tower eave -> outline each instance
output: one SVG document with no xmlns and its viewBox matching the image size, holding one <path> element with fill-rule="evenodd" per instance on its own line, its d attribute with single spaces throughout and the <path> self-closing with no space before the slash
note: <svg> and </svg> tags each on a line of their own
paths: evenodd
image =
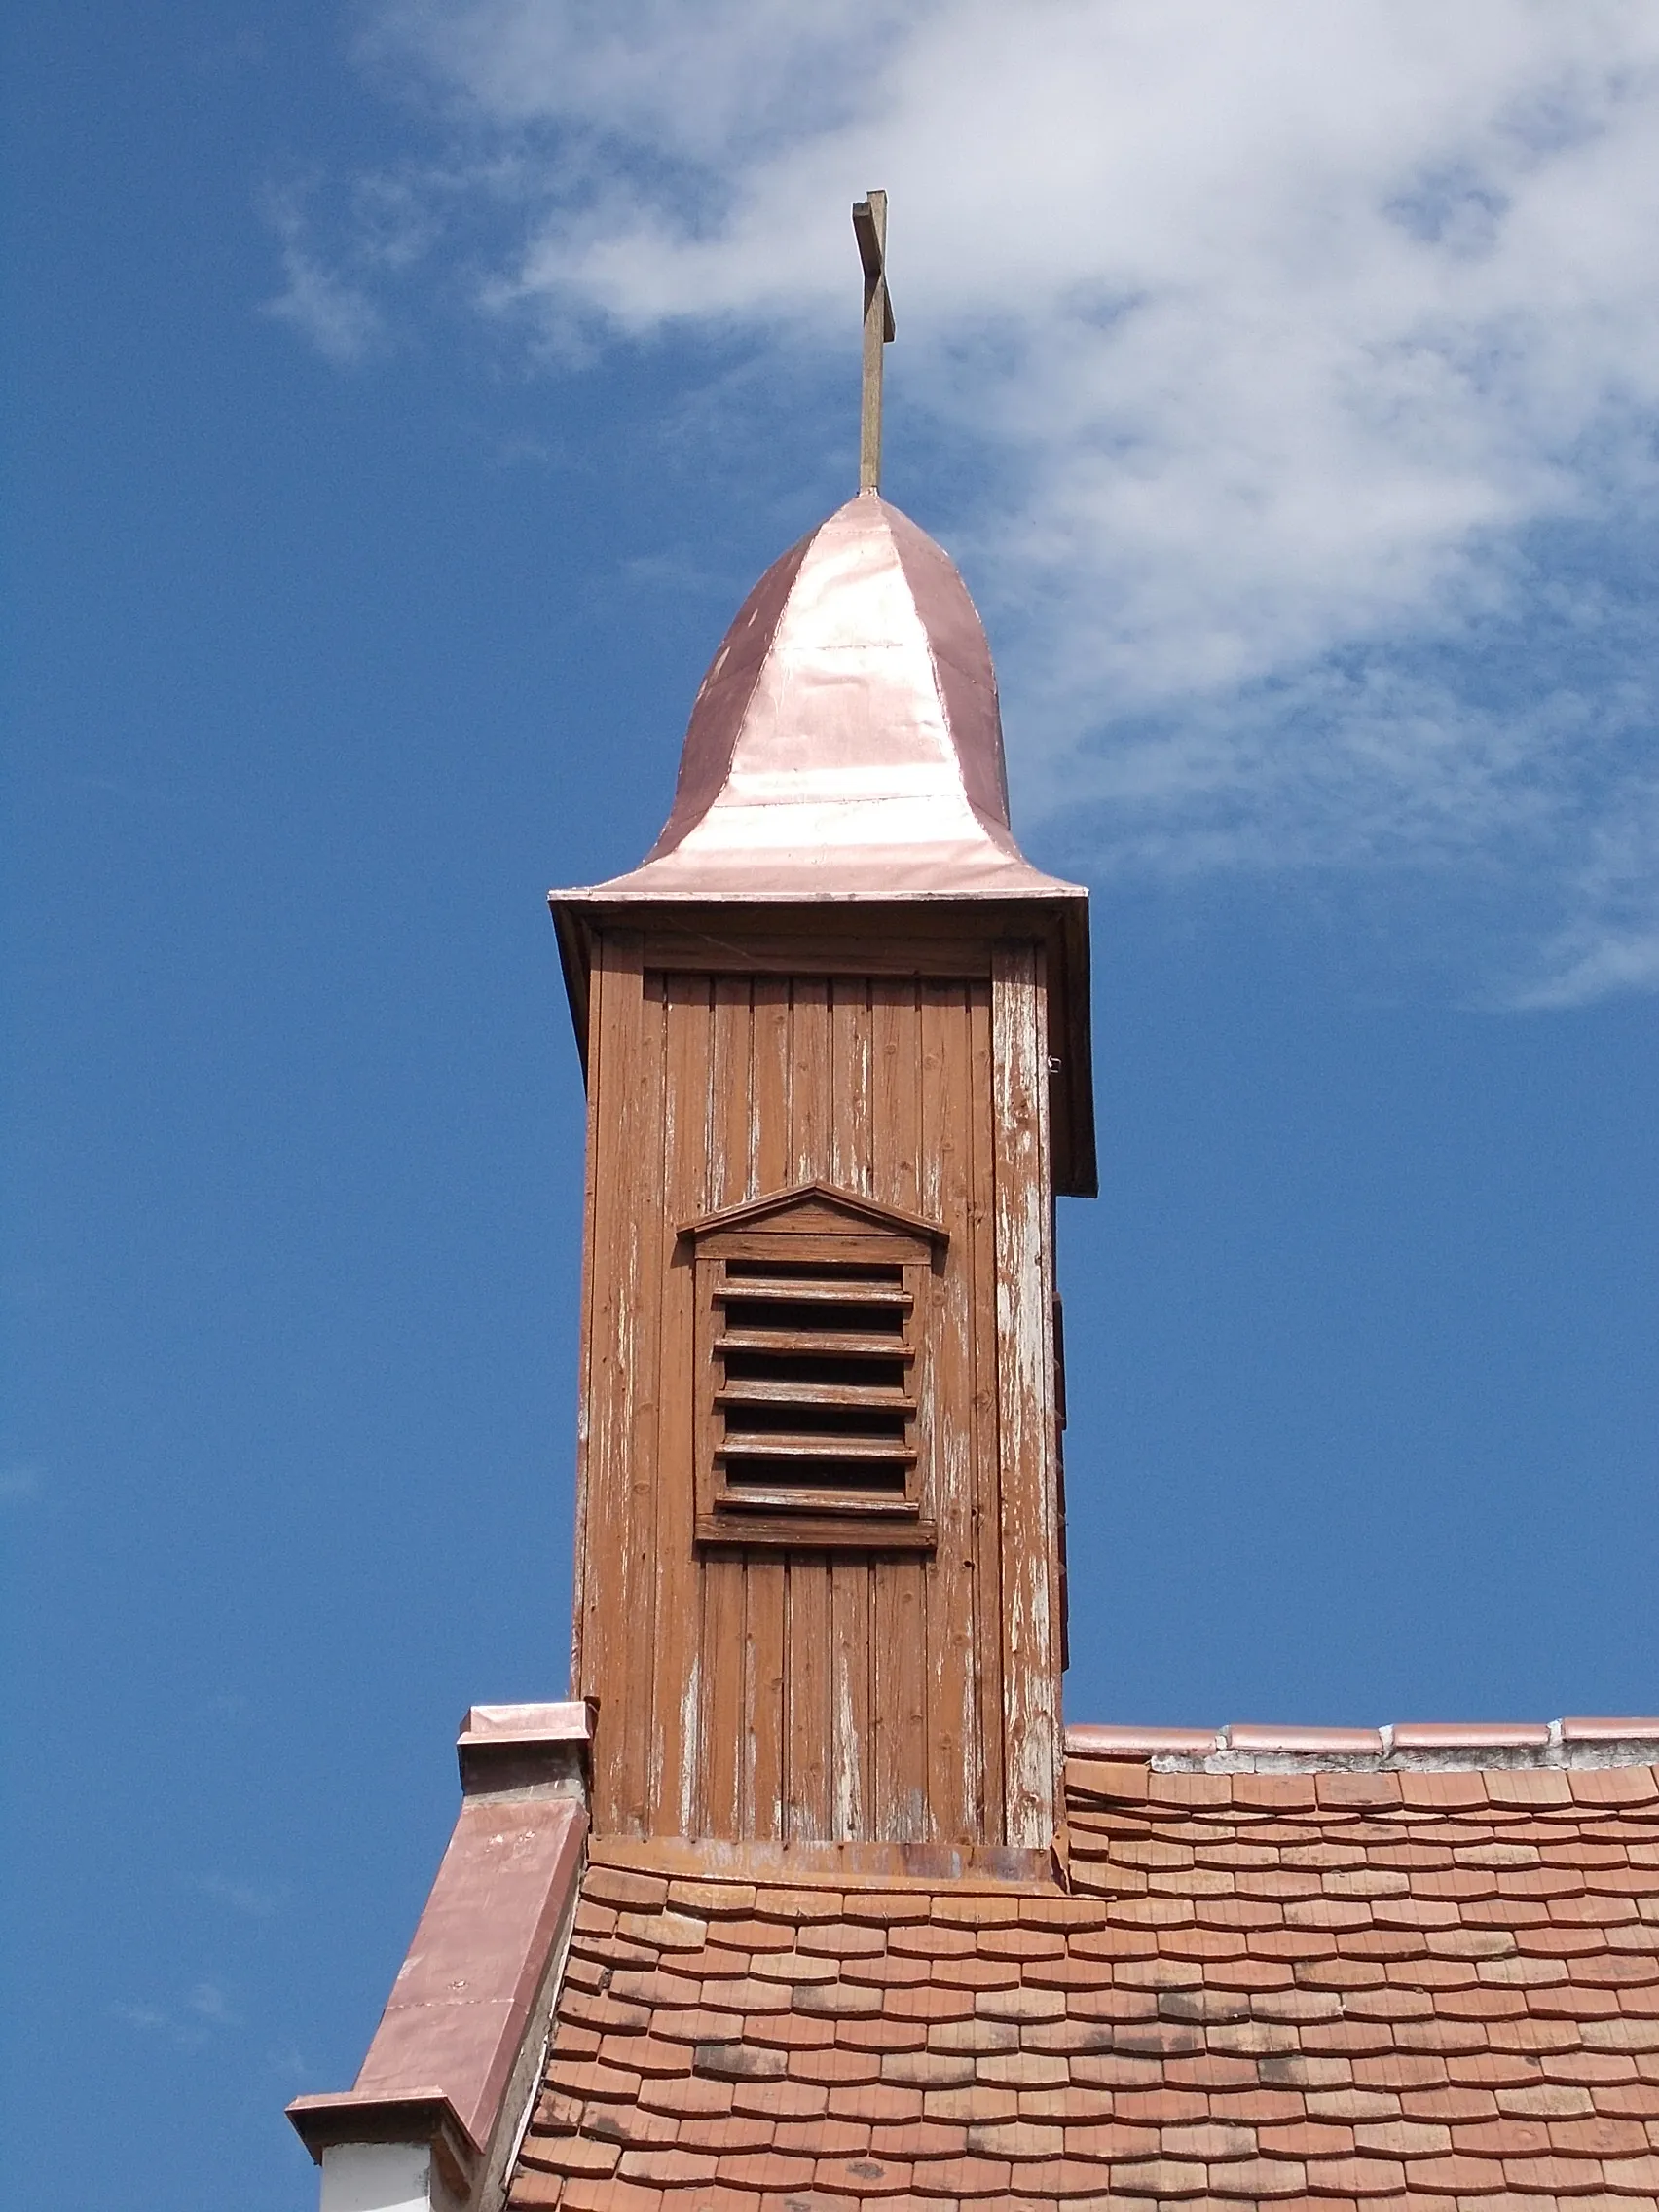
<svg viewBox="0 0 1659 2212">
<path fill-rule="evenodd" d="M 585 1081 L 594 940 L 604 929 L 647 930 L 657 936 L 701 940 L 718 951 L 768 925 L 830 942 L 838 932 L 880 938 L 936 934 L 942 940 L 970 924 L 974 935 L 988 939 L 1035 938 L 1042 942 L 1049 967 L 1052 1040 L 1051 1078 L 1054 1188 L 1059 1195 L 1092 1198 L 1098 1192 L 1093 1100 L 1088 895 L 1085 887 L 1048 876 L 1022 861 L 976 879 L 936 886 L 847 878 L 811 889 L 794 872 L 787 883 L 691 889 L 658 862 L 594 886 L 554 889 L 547 894 L 577 1047 Z"/>
</svg>

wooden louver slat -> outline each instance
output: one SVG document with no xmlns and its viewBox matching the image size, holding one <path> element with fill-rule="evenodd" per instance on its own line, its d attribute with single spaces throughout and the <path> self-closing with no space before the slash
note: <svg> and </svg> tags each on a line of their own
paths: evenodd
<svg viewBox="0 0 1659 2212">
<path fill-rule="evenodd" d="M 714 1341 L 715 1460 L 724 1473 L 727 1509 L 753 1511 L 763 1500 L 771 1509 L 914 1512 L 907 1482 L 916 1458 L 913 1425 L 918 1403 L 905 1384 L 915 1352 L 908 1334 L 915 1302 L 902 1266 L 819 1259 L 727 1259 L 711 1290 L 727 1322 Z"/>
<path fill-rule="evenodd" d="M 916 1457 L 912 1448 L 893 1444 L 884 1439 L 854 1437 L 828 1438 L 810 1431 L 777 1431 L 755 1436 L 729 1437 L 719 1451 L 722 1459 L 835 1460 L 869 1463 L 908 1463 Z"/>
<path fill-rule="evenodd" d="M 762 1379 L 728 1380 L 716 1393 L 717 1406 L 792 1406 L 809 1410 L 815 1407 L 842 1411 L 867 1410 L 907 1415 L 915 1413 L 916 1403 L 899 1387 L 869 1384 L 838 1384 L 788 1379 Z"/>
<path fill-rule="evenodd" d="M 824 1331 L 779 1330 L 728 1330 L 715 1338 L 713 1349 L 718 1353 L 759 1351 L 840 1357 L 878 1357 L 909 1365 L 915 1357 L 913 1348 L 898 1337 Z"/>
<path fill-rule="evenodd" d="M 718 1283 L 713 1294 L 718 1304 L 739 1301 L 800 1303 L 828 1303 L 889 1308 L 908 1312 L 914 1304 L 910 1292 L 899 1285 L 865 1279 L 849 1280 L 826 1275 L 763 1277 L 746 1272 Z"/>
</svg>

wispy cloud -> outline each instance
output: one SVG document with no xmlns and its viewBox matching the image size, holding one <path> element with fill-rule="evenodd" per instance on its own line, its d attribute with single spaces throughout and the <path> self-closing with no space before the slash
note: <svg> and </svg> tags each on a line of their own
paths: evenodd
<svg viewBox="0 0 1659 2212">
<path fill-rule="evenodd" d="M 1079 864 L 1096 873 L 1401 866 L 1505 874 L 1515 895 L 1514 998 L 1551 1005 L 1655 982 L 1658 785 L 1648 626 L 1633 577 L 1652 572 L 1659 402 L 1659 16 L 1639 0 L 1094 0 L 862 5 L 830 0 L 390 0 L 369 42 L 378 69 L 416 68 L 440 94 L 432 166 L 453 209 L 468 173 L 503 223 L 477 297 L 561 344 L 602 345 L 686 327 L 802 354 L 849 322 L 848 198 L 872 182 L 891 190 L 901 340 L 894 384 L 977 462 L 977 493 L 940 522 L 996 620 L 1016 777 L 1028 812 L 1067 813 Z"/>
<path fill-rule="evenodd" d="M 270 207 L 270 220 L 280 241 L 283 290 L 262 304 L 262 313 L 294 328 L 330 362 L 341 367 L 356 367 L 383 345 L 386 330 L 383 315 L 368 294 L 325 264 L 309 240 L 303 217 L 295 204 L 276 202 Z"/>
<path fill-rule="evenodd" d="M 190 1987 L 175 2009 L 152 2004 L 112 2002 L 105 2009 L 108 2016 L 137 2033 L 163 2037 L 184 2049 L 200 2049 L 215 2031 L 243 2024 L 221 1987 L 211 1980 L 203 1980 Z"/>
<path fill-rule="evenodd" d="M 256 1918 L 270 1917 L 285 1903 L 288 1893 L 282 1886 L 271 1887 L 240 1881 L 215 1873 L 201 1877 L 197 1886 L 203 1894 L 243 1915 Z"/>
</svg>

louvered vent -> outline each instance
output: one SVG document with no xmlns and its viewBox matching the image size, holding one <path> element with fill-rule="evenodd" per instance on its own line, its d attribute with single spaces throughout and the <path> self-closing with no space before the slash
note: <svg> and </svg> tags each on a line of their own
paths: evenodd
<svg viewBox="0 0 1659 2212">
<path fill-rule="evenodd" d="M 825 1549 L 912 1550 L 933 1548 L 937 1535 L 927 1423 L 932 1300 L 949 1239 L 941 1228 L 815 1183 L 749 1200 L 682 1230 L 692 1250 L 695 1367 L 695 1538 L 700 1544 Z"/>
<path fill-rule="evenodd" d="M 732 1258 L 724 1260 L 713 1295 L 718 1314 L 715 1352 L 716 1459 L 734 1505 L 770 1510 L 910 1510 L 910 1474 L 916 1460 L 912 1326 L 914 1299 L 902 1266 L 848 1261 Z"/>
</svg>

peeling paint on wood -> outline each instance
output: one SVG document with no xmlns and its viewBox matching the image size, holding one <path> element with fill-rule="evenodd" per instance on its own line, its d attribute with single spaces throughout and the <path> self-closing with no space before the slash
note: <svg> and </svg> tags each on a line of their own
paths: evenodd
<svg viewBox="0 0 1659 2212">
<path fill-rule="evenodd" d="M 594 946 L 575 1676 L 601 1702 L 594 1795 L 596 1835 L 686 1838 L 817 1852 L 843 1844 L 1046 1850 L 1053 1837 L 1058 1700 L 1052 1630 L 1055 1569 L 1047 1058 L 1042 956 L 1034 943 L 996 944 L 966 917 L 949 958 L 928 973 L 929 941 L 891 944 L 882 969 L 850 976 L 835 958 L 817 971 L 801 941 L 721 931 L 723 966 L 648 965 L 639 936 L 608 930 Z M 938 1524 L 932 1551 L 913 1553 L 699 1548 L 694 1535 L 696 1350 L 690 1253 L 676 1225 L 815 1180 L 939 1223 L 948 1236 L 927 1272 L 926 1339 L 916 1372 L 916 1431 Z"/>
</svg>

